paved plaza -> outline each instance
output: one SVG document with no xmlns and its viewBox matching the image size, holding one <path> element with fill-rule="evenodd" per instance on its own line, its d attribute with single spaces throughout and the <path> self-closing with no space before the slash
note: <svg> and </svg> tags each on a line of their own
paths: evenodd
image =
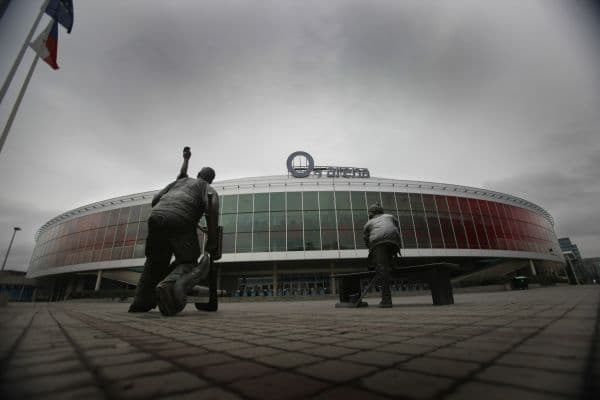
<svg viewBox="0 0 600 400">
<path fill-rule="evenodd" d="M 221 303 L 217 313 L 198 312 L 191 304 L 178 317 L 166 318 L 156 311 L 145 314 L 127 314 L 128 303 L 110 302 L 74 302 L 23 304 L 10 304 L 0 310 L 1 398 L 6 399 L 18 398 L 61 399 L 133 398 L 154 399 L 383 399 L 387 398 L 478 399 L 600 399 L 600 344 L 598 340 L 599 285 L 454 295 L 456 304 L 451 306 L 432 306 L 430 296 L 394 297 L 394 308 L 335 309 L 333 300 L 309 301 Z M 376 299 L 367 299 L 374 306 Z"/>
</svg>

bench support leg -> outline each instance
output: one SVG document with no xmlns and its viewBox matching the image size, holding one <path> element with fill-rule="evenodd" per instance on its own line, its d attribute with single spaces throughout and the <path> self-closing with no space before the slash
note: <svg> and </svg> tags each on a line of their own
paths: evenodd
<svg viewBox="0 0 600 400">
<path fill-rule="evenodd" d="M 435 305 L 447 305 L 454 304 L 453 291 L 450 281 L 450 272 L 446 270 L 433 270 L 429 272 L 429 284 L 431 291 L 433 303 Z"/>
</svg>

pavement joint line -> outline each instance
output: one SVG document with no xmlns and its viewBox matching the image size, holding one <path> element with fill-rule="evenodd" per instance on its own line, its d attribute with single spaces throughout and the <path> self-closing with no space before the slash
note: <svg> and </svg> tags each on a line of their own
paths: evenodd
<svg viewBox="0 0 600 400">
<path fill-rule="evenodd" d="M 29 331 L 38 312 L 36 309 L 32 314 L 28 323 L 19 336 L 15 341 L 13 345 L 4 358 L 0 362 L 0 373 L 5 370 L 5 368 L 13 357 L 17 349 L 26 335 Z M 17 318 L 17 316 L 14 317 L 13 320 Z"/>
<path fill-rule="evenodd" d="M 227 391 L 233 392 L 245 399 L 251 399 L 251 398 L 234 388 L 224 385 L 224 383 L 212 378 L 198 374 L 194 369 L 190 368 L 182 363 L 178 362 L 176 358 L 172 359 L 161 355 L 157 351 L 141 346 L 135 342 L 131 342 L 128 338 L 119 338 L 141 351 L 145 352 L 153 356 L 154 358 L 169 362 L 175 366 L 181 371 L 189 373 L 202 379 L 209 383 L 208 387 L 217 387 Z M 89 325 L 91 323 L 92 327 L 99 322 L 97 318 L 75 311 L 67 312 L 66 313 L 75 318 Z M 152 334 L 155 336 L 164 338 L 179 342 L 188 346 L 197 347 L 173 338 L 168 338 L 160 334 Z M 102 325 L 94 327 L 114 337 L 117 337 Z M 187 393 L 183 390 L 169 393 L 170 396 L 180 394 Z M 115 323 L 104 320 L 101 320 L 103 324 L 114 325 Z M 270 372 L 252 377 L 254 378 L 259 378 L 270 374 Z M 85 319 L 97 319 L 94 323 L 90 321 L 86 322 Z M 130 329 L 140 330 L 135 328 L 127 328 Z M 247 361 L 248 360 L 240 359 L 239 360 Z M 81 318 L 82 315 L 84 319 Z"/>
<path fill-rule="evenodd" d="M 496 363 L 500 358 L 509 353 L 528 340 L 536 336 L 553 323 L 560 320 L 569 312 L 576 308 L 581 301 L 564 311 L 561 315 L 554 318 L 544 325 L 538 328 L 515 343 L 508 349 L 502 352 L 490 360 L 481 364 L 480 367 L 471 372 L 464 377 L 458 379 L 448 388 L 440 392 L 436 397 L 441 399 L 455 392 L 461 385 L 474 380 L 475 376 Z M 505 383 L 501 383 L 504 385 L 508 385 L 520 388 L 531 390 L 531 388 L 513 384 Z M 539 392 L 542 392 L 556 395 L 556 392 L 546 391 L 539 389 Z M 553 308 L 553 306 L 551 306 L 546 309 L 547 310 Z M 544 309 L 536 314 L 545 311 Z"/>
<path fill-rule="evenodd" d="M 484 335 L 497 329 L 511 324 L 516 321 L 524 319 L 529 317 L 524 316 L 524 317 L 510 321 L 505 324 L 497 326 L 493 326 L 486 330 L 466 338 L 457 339 L 456 341 L 442 345 L 436 346 L 430 350 L 420 354 L 409 355 L 407 359 L 406 359 L 386 368 L 391 369 L 398 369 L 401 365 L 418 358 L 422 358 L 436 351 L 476 337 Z M 454 380 L 454 382 L 448 389 L 440 391 L 434 398 L 437 399 L 441 399 L 455 391 L 459 387 L 463 380 L 466 382 L 473 376 L 487 367 L 482 366 L 488 363 L 478 363 L 483 365 L 469 374 L 464 378 L 450 378 Z M 420 371 L 414 371 L 414 372 L 425 375 L 436 377 L 440 377 L 449 378 L 446 376 L 438 375 Z M 364 379 L 375 375 L 382 371 L 377 371 L 364 375 L 359 379 Z M 502 353 L 489 361 L 490 365 L 506 353 Z M 527 337 L 515 345 L 510 348 L 512 349 L 529 338 Z M 552 308 L 554 306 L 549 306 L 538 312 L 542 312 Z M 490 316 L 492 317 L 483 318 L 482 320 L 497 318 L 497 316 Z M 501 316 L 509 314 L 513 312 L 509 310 L 502 314 Z M 469 326 L 468 323 L 462 326 Z M 567 310 L 563 315 L 567 313 Z M 375 391 L 379 394 L 380 392 Z"/>
<path fill-rule="evenodd" d="M 600 390 L 600 384 L 594 385 L 594 377 L 595 373 L 599 366 L 600 360 L 594 360 L 599 347 L 598 341 L 600 341 L 600 302 L 597 307 L 596 317 L 596 321 L 593 336 L 592 334 L 591 346 L 589 350 L 588 357 L 585 370 L 583 390 L 580 398 L 583 400 L 594 400 L 600 397 L 600 393 L 597 392 Z"/>
<path fill-rule="evenodd" d="M 378 373 L 386 368 L 375 367 L 375 371 L 353 379 L 356 382 L 348 381 L 332 383 L 331 381 L 303 373 L 296 370 L 299 366 L 292 367 L 278 367 L 278 371 L 289 372 L 315 380 L 325 383 L 328 386 L 321 390 L 314 393 L 313 396 L 315 396 L 340 387 L 346 387 L 350 386 L 356 389 L 363 390 L 367 389 L 380 394 L 379 392 L 362 387 L 360 381 L 363 379 Z M 466 339 L 459 339 L 448 344 L 437 346 L 422 355 L 409 356 L 407 359 L 387 368 L 394 368 L 413 359 L 421 357 L 452 344 L 458 343 Z M 431 334 L 443 332 L 449 328 L 463 327 L 472 325 L 468 323 L 462 324 L 449 324 L 441 328 L 430 331 L 426 334 Z M 492 315 L 477 319 L 477 322 L 489 320 L 511 314 L 513 310 L 509 310 L 497 315 Z M 393 343 L 403 343 L 416 337 L 404 337 L 397 342 L 387 343 L 383 343 L 376 347 L 368 349 L 375 350 Z M 488 333 L 498 328 L 499 326 L 492 326 L 468 338 L 468 339 Z M 160 322 L 165 320 L 162 318 L 149 320 L 152 324 L 161 327 L 165 327 Z M 175 340 L 189 346 L 188 343 L 162 335 L 152 334 L 172 341 Z M 512 319 L 505 324 L 501 326 L 505 326 L 528 316 L 520 316 L 522 317 Z M 343 333 L 351 333 L 354 331 L 349 327 L 341 327 Z M 344 355 L 348 356 L 359 353 L 366 349 L 360 349 L 349 348 L 357 351 Z M 273 366 L 253 359 L 254 362 L 272 369 Z M 285 352 L 289 351 L 266 344 L 262 346 L 268 347 Z M 241 358 L 233 354 L 227 353 L 234 358 L 243 361 L 247 361 L 247 359 Z M 549 306 L 537 311 L 536 313 L 543 312 L 553 307 Z M 327 359 L 345 361 L 333 356 L 330 358 L 324 357 Z M 247 342 L 239 339 L 238 341 L 255 346 L 253 343 Z M 95 319 L 100 319 L 87 314 L 83 314 Z M 273 338 L 265 333 L 264 338 Z M 238 393 L 245 398 L 247 397 L 242 393 Z M 300 323 L 293 326 L 303 326 Z M 150 331 L 142 331 L 150 334 Z M 268 373 L 260 376 L 266 376 L 270 373 Z M 227 391 L 232 388 L 226 387 Z M 140 330 L 139 328 L 129 328 Z M 297 351 L 302 352 L 302 348 Z M 526 307 L 526 310 L 532 307 Z M 211 336 L 215 338 L 220 336 Z M 432 376 L 438 375 L 426 374 Z M 203 380 L 207 378 L 202 376 Z M 342 344 L 338 346 L 344 347 Z M 159 354 L 155 356 L 161 357 Z M 280 336 L 275 337 L 280 339 Z M 182 330 L 187 332 L 187 330 Z M 199 346 L 205 348 L 204 346 Z"/>
<path fill-rule="evenodd" d="M 99 388 L 107 399 L 116 398 L 115 394 L 110 390 L 110 381 L 101 376 L 99 369 L 90 363 L 83 350 L 56 318 L 52 311 L 48 309 L 47 311 L 74 350 L 79 360 L 91 374 L 97 384 L 96 386 Z"/>
</svg>

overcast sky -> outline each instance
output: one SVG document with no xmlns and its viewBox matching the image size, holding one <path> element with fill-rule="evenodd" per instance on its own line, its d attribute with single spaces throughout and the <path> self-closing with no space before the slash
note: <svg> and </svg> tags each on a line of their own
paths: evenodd
<svg viewBox="0 0 600 400">
<path fill-rule="evenodd" d="M 539 0 L 491 1 L 365 1 L 151 0 L 75 0 L 75 23 L 70 36 L 60 27 L 58 71 L 39 63 L 0 158 L 0 251 L 3 258 L 14 226 L 21 226 L 6 267 L 26 270 L 33 248 L 35 231 L 49 219 L 70 209 L 107 198 L 162 188 L 177 173 L 183 145 L 192 146 L 191 170 L 210 164 L 217 170 L 217 180 L 285 173 L 285 158 L 296 149 L 310 152 L 318 164 L 349 165 L 369 168 L 372 176 L 462 184 L 515 194 L 542 206 L 555 217 L 557 236 L 570 236 L 586 257 L 600 256 L 600 70 L 598 19 L 581 2 Z M 41 0 L 12 1 L 0 22 L 0 79 L 4 79 L 38 12 Z M 0 106 L 2 127 L 34 55 L 29 49 L 7 97 Z M 44 16 L 39 31 L 49 22 Z"/>
</svg>

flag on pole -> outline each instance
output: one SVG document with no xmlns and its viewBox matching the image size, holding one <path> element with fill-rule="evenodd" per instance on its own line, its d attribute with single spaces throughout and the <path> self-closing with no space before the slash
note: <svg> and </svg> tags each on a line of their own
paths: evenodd
<svg viewBox="0 0 600 400">
<path fill-rule="evenodd" d="M 55 70 L 59 68 L 57 61 L 58 33 L 58 26 L 57 21 L 51 20 L 48 25 L 44 30 L 30 45 L 38 55 L 42 59 Z"/>
<path fill-rule="evenodd" d="M 68 33 L 71 33 L 73 22 L 74 15 L 73 12 L 73 4 L 72 0 L 50 0 L 46 8 L 45 13 L 54 19 L 66 29 Z"/>
</svg>

